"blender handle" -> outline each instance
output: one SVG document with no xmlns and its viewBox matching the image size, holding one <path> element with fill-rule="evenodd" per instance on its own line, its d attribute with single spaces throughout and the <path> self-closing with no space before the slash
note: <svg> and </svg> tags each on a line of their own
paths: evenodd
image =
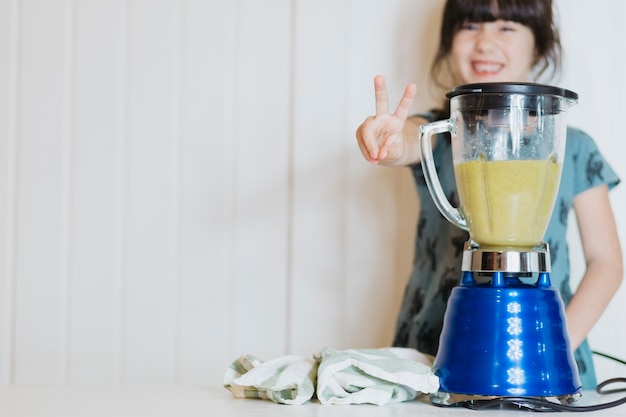
<svg viewBox="0 0 626 417">
<path fill-rule="evenodd" d="M 420 148 L 421 156 L 421 164 L 425 179 L 436 206 L 445 218 L 452 223 L 463 230 L 469 231 L 469 227 L 466 220 L 464 219 L 459 210 L 451 205 L 442 188 L 436 169 L 433 158 L 432 145 L 432 135 L 452 131 L 454 126 L 452 119 L 448 119 L 430 123 L 420 126 L 420 138 L 421 144 Z"/>
</svg>

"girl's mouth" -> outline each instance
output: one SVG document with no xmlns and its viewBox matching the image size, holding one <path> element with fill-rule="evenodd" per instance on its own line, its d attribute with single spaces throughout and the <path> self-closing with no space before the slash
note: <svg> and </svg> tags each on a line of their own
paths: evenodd
<svg viewBox="0 0 626 417">
<path fill-rule="evenodd" d="M 497 74 L 503 67 L 504 65 L 496 62 L 480 61 L 473 61 L 472 64 L 473 71 L 480 76 L 489 76 Z"/>
</svg>

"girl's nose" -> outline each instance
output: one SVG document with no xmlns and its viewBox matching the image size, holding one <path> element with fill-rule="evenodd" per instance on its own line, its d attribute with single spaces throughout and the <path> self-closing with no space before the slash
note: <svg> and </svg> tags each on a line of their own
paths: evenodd
<svg viewBox="0 0 626 417">
<path fill-rule="evenodd" d="M 491 33 L 483 27 L 479 30 L 476 38 L 475 47 L 477 51 L 483 52 L 491 50 L 494 46 L 494 39 Z"/>
</svg>

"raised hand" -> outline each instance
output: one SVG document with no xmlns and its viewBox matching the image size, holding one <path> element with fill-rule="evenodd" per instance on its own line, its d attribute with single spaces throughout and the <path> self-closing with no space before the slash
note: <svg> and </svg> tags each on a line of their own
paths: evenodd
<svg viewBox="0 0 626 417">
<path fill-rule="evenodd" d="M 377 75 L 374 79 L 374 84 L 376 107 L 376 115 L 367 117 L 356 131 L 357 142 L 364 157 L 370 162 L 375 164 L 380 163 L 387 165 L 394 165 L 406 157 L 405 153 L 406 149 L 403 136 L 403 132 L 410 109 L 416 94 L 416 84 L 408 84 L 394 114 L 389 112 L 389 100 L 384 76 Z"/>
</svg>

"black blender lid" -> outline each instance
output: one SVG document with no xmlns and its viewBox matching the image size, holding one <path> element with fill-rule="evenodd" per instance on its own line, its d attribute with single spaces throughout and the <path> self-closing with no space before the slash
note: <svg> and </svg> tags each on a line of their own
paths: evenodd
<svg viewBox="0 0 626 417">
<path fill-rule="evenodd" d="M 538 95 L 554 95 L 563 97 L 567 99 L 578 100 L 578 94 L 570 90 L 558 87 L 548 85 L 533 83 L 517 83 L 495 82 L 493 83 L 478 83 L 461 85 L 456 87 L 451 91 L 446 94 L 446 98 L 452 98 L 460 95 L 469 94 L 485 93 L 500 94 L 515 94 Z"/>
</svg>

